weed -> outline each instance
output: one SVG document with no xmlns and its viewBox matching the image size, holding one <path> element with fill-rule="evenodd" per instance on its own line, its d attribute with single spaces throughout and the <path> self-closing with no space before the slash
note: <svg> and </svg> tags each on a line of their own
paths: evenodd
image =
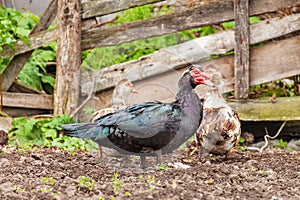
<svg viewBox="0 0 300 200">
<path fill-rule="evenodd" d="M 42 177 L 41 180 L 42 180 L 42 184 L 45 184 L 50 186 L 54 186 L 55 181 L 56 182 L 54 178 L 50 177 Z"/>
<path fill-rule="evenodd" d="M 33 151 L 39 146 L 56 146 L 62 149 L 67 150 L 73 151 L 77 149 L 92 151 L 97 151 L 97 144 L 96 144 L 90 140 L 84 139 L 74 138 L 76 137 L 61 136 L 60 133 L 61 128 L 60 127 L 61 124 L 67 124 L 75 122 L 69 115 L 63 115 L 61 116 L 56 116 L 52 118 L 34 119 L 35 118 L 27 119 L 23 117 L 14 119 L 12 123 L 12 127 L 8 134 L 10 146 L 16 144 L 23 148 Z M 22 153 L 17 150 L 16 151 L 18 153 Z"/>
<path fill-rule="evenodd" d="M 280 148 L 285 149 L 287 146 L 288 142 L 284 141 L 282 140 L 284 139 L 279 139 L 277 145 L 276 143 L 275 148 Z"/>
<path fill-rule="evenodd" d="M 53 190 L 53 188 L 49 188 L 46 187 L 42 188 L 39 190 L 43 193 L 51 193 Z"/>
<path fill-rule="evenodd" d="M 14 185 L 13 188 L 16 192 L 20 193 L 25 192 L 25 188 L 21 188 L 20 186 Z"/>
<path fill-rule="evenodd" d="M 125 196 L 129 197 L 130 195 L 131 197 L 131 193 L 128 191 L 126 191 L 125 194 Z"/>
<path fill-rule="evenodd" d="M 167 171 L 168 169 L 168 168 L 167 164 L 164 163 L 160 163 L 159 165 L 158 163 L 156 167 L 161 170 Z"/>
<path fill-rule="evenodd" d="M 114 173 L 114 175 L 112 179 L 113 187 L 113 188 L 115 192 L 124 187 L 122 182 L 123 181 L 119 179 L 120 174 L 116 173 Z"/>
<path fill-rule="evenodd" d="M 246 150 L 246 147 L 244 146 L 245 140 L 245 138 L 241 136 L 239 139 L 237 146 L 238 148 L 244 151 Z"/>
<path fill-rule="evenodd" d="M 82 176 L 78 183 L 78 186 L 81 188 L 88 188 L 89 191 L 92 191 L 93 189 L 93 185 L 94 187 L 95 180 L 92 179 L 88 177 Z"/>
</svg>

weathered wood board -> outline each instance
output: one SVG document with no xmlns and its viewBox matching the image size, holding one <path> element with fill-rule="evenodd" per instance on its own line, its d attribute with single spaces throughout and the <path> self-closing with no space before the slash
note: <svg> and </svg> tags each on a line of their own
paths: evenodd
<svg viewBox="0 0 300 200">
<path fill-rule="evenodd" d="M 272 103 L 269 99 L 259 100 L 248 100 L 245 102 L 228 102 L 230 106 L 238 112 L 241 119 L 247 121 L 283 121 L 300 120 L 300 97 L 290 97 L 286 98 L 277 98 L 275 103 Z"/>
<path fill-rule="evenodd" d="M 249 46 L 250 42 L 249 39 L 250 35 L 249 26 L 249 12 L 248 8 L 249 4 L 249 0 L 234 0 L 235 26 L 235 49 L 234 47 L 235 55 L 235 64 L 234 68 L 235 78 L 235 99 L 245 99 L 248 97 L 249 85 Z"/>
<path fill-rule="evenodd" d="M 60 34 L 58 40 L 56 55 L 56 77 L 54 91 L 54 115 L 70 114 L 77 108 L 78 104 L 78 100 L 80 93 L 80 86 L 76 83 L 80 82 L 81 66 L 81 18 L 80 14 L 81 10 L 81 1 L 79 0 L 67 1 L 69 0 L 59 0 L 58 3 L 57 15 L 58 21 L 58 29 Z"/>
<path fill-rule="evenodd" d="M 235 40 L 234 39 L 234 30 L 228 30 L 204 37 L 199 38 L 177 45 L 172 46 L 158 51 L 154 53 L 136 60 L 116 65 L 99 71 L 93 72 L 93 74 L 83 74 L 82 79 L 81 90 L 83 95 L 88 94 L 91 87 L 91 76 L 95 77 L 97 82 L 96 91 L 99 91 L 108 88 L 113 87 L 122 76 L 126 76 L 126 74 L 135 71 L 135 77 L 130 77 L 133 81 L 156 75 L 165 71 L 182 67 L 188 65 L 188 63 L 194 63 L 208 58 L 212 55 L 220 55 L 234 49 Z M 277 18 L 264 21 L 250 26 L 250 44 L 266 41 L 280 36 L 284 31 L 293 32 L 300 29 L 300 14 L 289 16 L 282 18 Z M 291 47 L 286 46 L 284 43 L 289 41 L 287 40 L 276 46 L 270 46 L 270 53 L 267 53 L 263 56 L 271 58 L 267 54 L 277 55 L 276 61 L 284 64 L 282 59 L 278 55 L 285 55 L 287 51 L 290 58 L 287 62 L 294 62 L 292 69 L 287 69 L 285 73 L 291 74 L 295 75 L 295 71 L 299 72 L 296 67 L 299 60 L 297 52 L 290 48 L 293 48 L 299 49 L 293 42 L 295 41 L 297 45 L 297 39 L 288 43 Z M 251 54 L 252 60 L 250 63 L 254 62 L 263 66 L 269 65 L 268 62 L 274 63 L 273 59 L 269 59 L 259 57 L 255 60 L 255 56 Z M 250 84 L 257 84 L 256 77 L 250 77 Z M 263 71 L 262 76 L 268 75 L 270 72 Z M 271 74 L 278 76 L 275 69 Z M 275 49 L 277 48 L 281 48 L 285 45 L 285 49 Z M 255 76 L 260 75 L 255 72 Z M 255 54 L 256 55 L 260 55 L 260 52 Z M 283 26 L 283 29 L 278 28 Z"/>
<path fill-rule="evenodd" d="M 27 108 L 46 109 L 50 110 L 53 109 L 53 96 L 51 95 L 34 94 L 18 93 L 14 93 L 4 92 L 2 93 L 3 97 L 3 105 L 4 107 L 8 107 Z"/>
<path fill-rule="evenodd" d="M 134 7 L 158 2 L 165 1 L 166 0 L 129 0 L 131 1 L 125 0 L 117 0 L 119 1 L 113 0 L 93 0 L 95 1 L 90 1 L 82 3 L 82 19 L 85 19 L 93 17 L 106 15 L 109 14 L 128 9 Z"/>
<path fill-rule="evenodd" d="M 0 130 L 4 130 L 4 131 L 8 132 L 9 129 L 10 131 L 11 126 L 12 118 L 8 117 L 0 117 Z"/>
</svg>

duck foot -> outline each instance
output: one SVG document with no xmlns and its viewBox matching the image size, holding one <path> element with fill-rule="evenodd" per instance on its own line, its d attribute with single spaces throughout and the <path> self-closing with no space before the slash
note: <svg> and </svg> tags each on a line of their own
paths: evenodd
<svg viewBox="0 0 300 200">
<path fill-rule="evenodd" d="M 161 164 L 162 162 L 162 152 L 160 148 L 159 150 L 155 151 L 156 157 L 156 159 L 157 163 L 155 164 Z"/>
</svg>

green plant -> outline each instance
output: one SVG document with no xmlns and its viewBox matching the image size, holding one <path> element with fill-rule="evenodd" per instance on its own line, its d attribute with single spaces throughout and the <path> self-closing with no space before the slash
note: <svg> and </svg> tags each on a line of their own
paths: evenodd
<svg viewBox="0 0 300 200">
<path fill-rule="evenodd" d="M 231 29 L 235 28 L 235 22 L 233 21 L 227 21 L 229 22 L 225 22 L 221 23 L 221 26 L 225 29 Z M 250 17 L 249 18 L 249 23 L 252 24 L 256 23 L 261 21 L 261 18 L 254 16 Z"/>
<path fill-rule="evenodd" d="M 86 106 L 83 108 L 83 111 L 87 114 L 93 114 L 96 110 L 93 108 Z"/>
<path fill-rule="evenodd" d="M 246 147 L 244 145 L 245 141 L 246 141 L 244 137 L 241 136 L 239 139 L 237 146 L 238 148 L 244 151 L 246 150 Z"/>
<path fill-rule="evenodd" d="M 53 94 L 53 90 L 55 82 L 55 79 L 54 75 L 49 75 L 46 63 L 50 61 L 51 61 L 55 62 L 56 58 L 56 43 L 52 43 L 50 44 L 45 46 L 37 49 L 33 52 L 31 56 L 22 69 L 18 76 L 18 79 L 23 83 L 35 89 L 40 91 L 43 90 L 49 94 Z"/>
<path fill-rule="evenodd" d="M 50 186 L 54 186 L 55 181 L 56 182 L 54 178 L 50 177 L 42 177 L 41 179 L 42 183 Z"/>
<path fill-rule="evenodd" d="M 112 179 L 113 188 L 116 193 L 119 189 L 120 189 L 124 187 L 123 184 L 122 180 L 119 179 L 120 174 L 116 173 L 114 173 L 114 175 Z"/>
<path fill-rule="evenodd" d="M 157 164 L 157 168 L 161 170 L 167 171 L 168 169 L 168 165 L 164 163 L 159 163 L 161 164 Z"/>
<path fill-rule="evenodd" d="M 26 189 L 24 188 L 19 187 L 21 186 L 14 185 L 13 188 L 16 192 L 21 193 L 26 191 Z"/>
<path fill-rule="evenodd" d="M 126 191 L 125 194 L 125 196 L 129 197 L 130 195 L 131 197 L 131 193 L 128 191 Z"/>
<path fill-rule="evenodd" d="M 68 115 L 63 115 L 61 116 L 56 116 L 52 118 L 36 119 L 32 118 L 30 119 L 25 119 L 24 117 L 16 118 L 12 123 L 12 127 L 8 134 L 9 140 L 9 144 L 13 145 L 17 144 L 22 147 L 27 147 L 32 145 L 45 146 L 56 146 L 62 149 L 72 151 L 78 149 L 93 151 L 97 151 L 97 145 L 90 140 L 85 139 L 81 139 L 73 137 L 63 136 L 59 134 L 61 129 L 59 126 L 62 124 L 72 123 L 75 121 Z"/>
<path fill-rule="evenodd" d="M 53 188 L 49 188 L 46 187 L 42 188 L 39 190 L 43 193 L 51 193 L 53 190 Z"/>
<path fill-rule="evenodd" d="M 94 190 L 93 189 L 93 185 L 94 187 L 95 180 L 88 177 L 82 176 L 80 180 L 78 182 L 78 186 L 81 188 L 86 188 L 90 191 Z"/>
<path fill-rule="evenodd" d="M 23 13 L 14 9 L 10 8 L 6 8 L 0 4 L 0 45 L 8 45 L 12 48 L 14 48 L 14 43 L 15 43 L 17 39 L 21 39 L 25 44 L 29 45 L 29 41 L 27 37 L 30 32 L 37 22 L 38 24 L 39 22 L 39 18 L 33 14 L 29 12 L 27 12 Z M 0 48 L 0 53 L 2 50 L 2 48 Z"/>
<path fill-rule="evenodd" d="M 289 142 L 284 141 L 283 139 L 279 139 L 276 145 L 275 144 L 275 148 L 280 148 L 285 149 L 287 147 L 288 143 Z"/>
<path fill-rule="evenodd" d="M 28 35 L 37 22 L 38 24 L 39 22 L 39 18 L 33 14 L 29 12 L 27 12 L 23 13 L 14 9 L 9 8 L 5 8 L 4 6 L 0 4 L 0 54 L 3 50 L 3 46 L 6 45 L 13 49 L 15 48 L 15 42 L 19 39 L 26 44 L 29 45 Z M 10 58 L 5 58 L 0 57 L 0 74 L 5 69 L 10 60 Z"/>
</svg>

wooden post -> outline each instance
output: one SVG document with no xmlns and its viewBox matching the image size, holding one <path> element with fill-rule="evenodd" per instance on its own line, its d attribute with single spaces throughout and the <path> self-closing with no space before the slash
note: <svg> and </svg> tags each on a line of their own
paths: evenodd
<svg viewBox="0 0 300 200">
<path fill-rule="evenodd" d="M 57 60 L 56 81 L 54 95 L 54 115 L 71 114 L 76 108 L 78 104 L 79 91 L 80 87 L 80 78 L 81 56 L 81 31 L 80 0 L 59 0 L 58 3 L 57 18 L 58 16 L 58 28 L 59 34 L 58 38 L 57 55 Z"/>
<path fill-rule="evenodd" d="M 13 83 L 15 79 L 27 61 L 30 57 L 33 51 L 34 50 L 32 50 L 22 54 L 18 55 L 14 57 L 6 68 L 3 73 L 2 80 L 3 81 L 2 86 L 2 91 L 7 91 Z M 41 31 L 47 28 L 52 22 L 56 15 L 57 5 L 57 0 L 52 0 L 43 14 L 40 19 L 40 24 L 37 24 L 30 33 L 30 35 Z"/>
<path fill-rule="evenodd" d="M 235 26 L 235 64 L 234 68 L 235 86 L 235 99 L 245 99 L 248 97 L 249 83 L 249 26 L 249 21 L 248 0 L 234 0 Z"/>
</svg>

